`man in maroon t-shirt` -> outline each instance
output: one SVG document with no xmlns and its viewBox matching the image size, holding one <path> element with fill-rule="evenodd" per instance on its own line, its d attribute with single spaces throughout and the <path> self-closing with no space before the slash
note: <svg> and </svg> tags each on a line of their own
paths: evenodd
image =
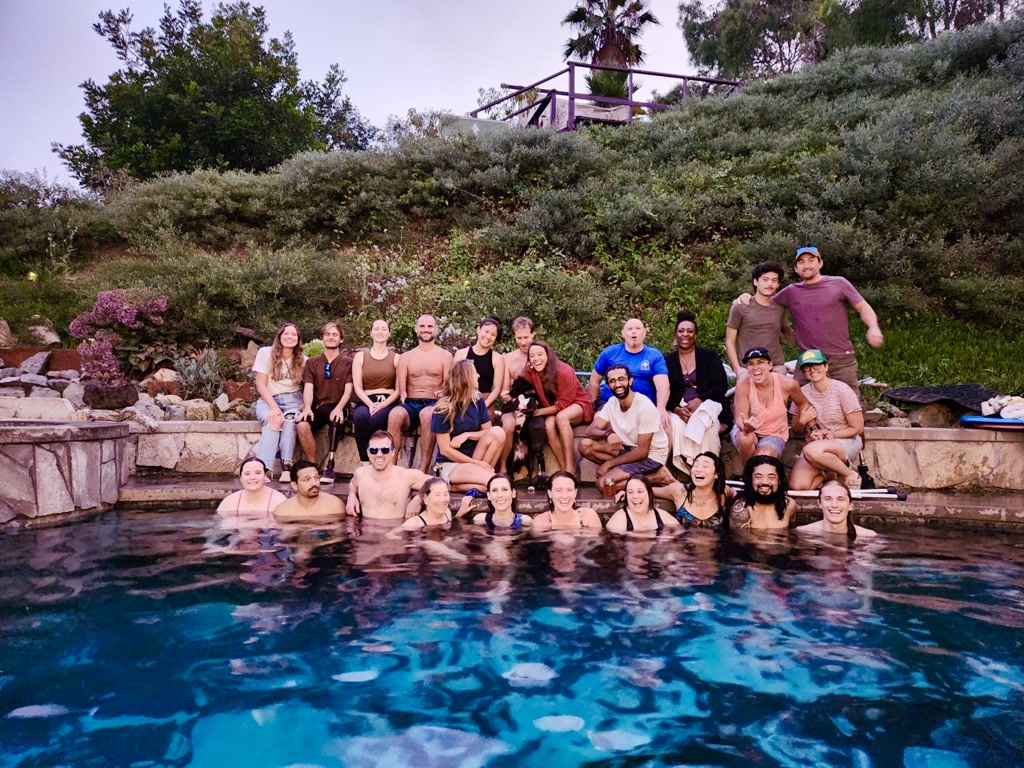
<svg viewBox="0 0 1024 768">
<path fill-rule="evenodd" d="M 773 301 L 789 310 L 795 329 L 795 341 L 801 350 L 818 349 L 829 359 L 830 377 L 844 382 L 857 392 L 858 369 L 854 350 L 850 337 L 847 304 L 855 310 L 867 327 L 866 339 L 873 348 L 882 346 L 884 339 L 875 310 L 844 277 L 821 275 L 823 261 L 817 247 L 798 247 L 795 257 L 795 270 L 802 282 L 788 285 L 772 297 Z M 802 371 L 798 371 L 796 377 L 801 385 L 807 383 Z"/>
<path fill-rule="evenodd" d="M 316 444 L 314 433 L 323 426 L 328 426 L 328 453 L 324 469 L 320 476 L 320 484 L 330 484 L 335 482 L 335 454 L 341 438 L 341 426 L 344 419 L 344 410 L 352 395 L 351 360 L 341 352 L 340 346 L 344 339 L 344 332 L 337 323 L 329 322 L 321 329 L 321 339 L 324 345 L 324 352 L 306 361 L 303 374 L 303 407 L 296 419 L 297 436 L 306 458 L 315 464 L 317 460 Z"/>
</svg>

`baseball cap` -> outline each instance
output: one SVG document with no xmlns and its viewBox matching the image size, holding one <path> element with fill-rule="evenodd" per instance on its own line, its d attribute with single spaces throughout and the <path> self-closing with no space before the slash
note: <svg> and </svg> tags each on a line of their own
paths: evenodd
<svg viewBox="0 0 1024 768">
<path fill-rule="evenodd" d="M 806 253 L 810 253 L 819 258 L 821 258 L 820 253 L 816 246 L 805 246 L 797 248 L 795 254 L 794 258 L 797 259 L 802 255 Z"/>
<path fill-rule="evenodd" d="M 745 352 L 742 358 L 742 362 L 745 364 L 753 359 L 764 359 L 770 361 L 771 359 L 771 355 L 769 351 L 762 347 L 754 347 Z"/>
<path fill-rule="evenodd" d="M 821 351 L 816 349 L 809 349 L 800 354 L 797 360 L 798 367 L 802 369 L 805 366 L 810 365 L 827 363 L 827 359 Z"/>
</svg>

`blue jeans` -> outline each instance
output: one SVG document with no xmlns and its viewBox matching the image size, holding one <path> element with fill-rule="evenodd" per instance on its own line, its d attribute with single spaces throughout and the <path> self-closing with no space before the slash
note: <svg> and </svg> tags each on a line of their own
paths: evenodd
<svg viewBox="0 0 1024 768">
<path fill-rule="evenodd" d="M 302 403 L 301 391 L 276 396 L 273 398 L 286 417 L 281 431 L 274 431 L 269 425 L 270 408 L 262 398 L 257 401 L 255 407 L 256 416 L 262 426 L 261 436 L 257 448 L 256 454 L 271 471 L 279 450 L 282 463 L 290 463 L 293 457 L 296 443 L 296 430 L 295 417 L 301 409 Z"/>
</svg>

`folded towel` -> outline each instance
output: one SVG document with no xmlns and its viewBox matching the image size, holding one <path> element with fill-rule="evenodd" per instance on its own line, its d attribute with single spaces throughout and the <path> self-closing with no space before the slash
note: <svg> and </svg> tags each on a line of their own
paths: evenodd
<svg viewBox="0 0 1024 768">
<path fill-rule="evenodd" d="M 675 414 L 670 414 L 671 424 L 671 451 L 673 464 L 682 471 L 688 472 L 694 458 L 700 453 L 709 450 L 719 455 L 721 448 L 719 435 L 720 425 L 719 418 L 723 406 L 714 400 L 705 400 L 691 416 L 687 423 Z"/>
</svg>

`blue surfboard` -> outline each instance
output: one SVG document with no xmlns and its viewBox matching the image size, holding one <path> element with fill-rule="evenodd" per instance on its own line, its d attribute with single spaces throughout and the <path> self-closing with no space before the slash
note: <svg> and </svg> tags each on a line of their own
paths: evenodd
<svg viewBox="0 0 1024 768">
<path fill-rule="evenodd" d="M 1007 419 L 999 417 L 975 415 L 963 415 L 960 420 L 962 425 L 966 427 L 1000 430 L 1006 430 L 1015 431 L 1024 430 L 1024 420 L 1018 419 Z"/>
</svg>

